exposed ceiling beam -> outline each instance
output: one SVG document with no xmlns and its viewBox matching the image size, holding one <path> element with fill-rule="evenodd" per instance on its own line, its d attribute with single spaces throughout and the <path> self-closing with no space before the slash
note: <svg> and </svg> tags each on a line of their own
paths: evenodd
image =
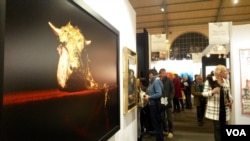
<svg viewBox="0 0 250 141">
<path fill-rule="evenodd" d="M 219 20 L 220 16 L 220 12 L 222 7 L 223 0 L 221 0 L 220 3 L 217 13 L 216 20 L 215 22 L 219 22 L 220 18 Z"/>
<path fill-rule="evenodd" d="M 138 31 L 145 29 L 155 34 L 166 34 L 175 27 L 182 28 L 189 26 L 197 26 L 202 25 L 202 26 L 206 25 L 211 22 L 226 22 L 231 21 L 235 24 L 250 24 L 250 0 L 241 0 L 238 4 L 234 4 L 231 0 L 174 0 L 129 0 L 135 9 L 136 15 L 136 27 Z M 161 12 L 160 8 L 165 7 L 165 11 Z M 166 35 L 167 39 L 168 35 Z"/>
<path fill-rule="evenodd" d="M 163 4 L 164 12 L 163 10 L 164 22 L 164 26 L 166 37 L 167 39 L 168 37 L 168 30 L 167 17 L 166 8 L 166 4 L 165 0 L 163 0 Z"/>
</svg>

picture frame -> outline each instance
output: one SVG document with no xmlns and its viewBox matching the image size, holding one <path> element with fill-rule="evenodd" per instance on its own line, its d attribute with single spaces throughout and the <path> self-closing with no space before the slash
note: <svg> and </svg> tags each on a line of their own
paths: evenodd
<svg viewBox="0 0 250 141">
<path fill-rule="evenodd" d="M 136 85 L 137 77 L 136 79 L 137 73 L 137 56 L 136 52 L 133 51 L 127 47 L 124 47 L 123 50 L 123 76 L 124 80 L 123 83 L 124 101 L 124 114 L 126 114 L 133 110 L 137 107 L 137 89 Z"/>
<path fill-rule="evenodd" d="M 250 49 L 241 49 L 239 50 L 240 70 L 240 76 L 241 84 L 240 88 L 241 94 L 241 100 L 242 114 L 250 114 L 250 76 L 249 72 L 250 66 Z"/>
<path fill-rule="evenodd" d="M 120 100 L 119 67 L 119 31 L 110 24 L 81 0 L 3 0 L 1 3 L 1 20 L 0 33 L 1 59 L 1 80 L 0 87 L 2 88 L 0 92 L 1 105 L 0 113 L 1 117 L 0 122 L 0 141 L 6 141 L 23 140 L 30 141 L 59 140 L 70 141 L 74 140 L 103 141 L 107 140 L 120 130 Z M 65 32 L 67 36 L 63 36 Z"/>
</svg>

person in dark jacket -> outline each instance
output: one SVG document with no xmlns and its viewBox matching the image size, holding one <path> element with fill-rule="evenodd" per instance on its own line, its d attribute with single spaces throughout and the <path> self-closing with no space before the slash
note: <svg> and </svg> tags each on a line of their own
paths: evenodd
<svg viewBox="0 0 250 141">
<path fill-rule="evenodd" d="M 159 72 L 159 76 L 161 80 L 163 83 L 163 92 L 161 100 L 162 110 L 161 114 L 162 116 L 162 121 L 163 129 L 166 134 L 168 138 L 172 138 L 173 136 L 173 124 L 172 113 L 171 108 L 172 110 L 172 103 L 175 91 L 175 88 L 173 82 L 170 78 L 167 77 L 166 71 L 163 67 Z"/>
<path fill-rule="evenodd" d="M 191 85 L 192 83 L 189 77 L 188 76 L 184 76 L 183 78 L 182 85 L 183 90 L 185 94 L 186 100 L 185 101 L 186 105 L 186 109 L 192 109 L 191 94 Z"/>
<path fill-rule="evenodd" d="M 204 122 L 203 121 L 205 113 L 205 111 L 207 100 L 202 94 L 204 88 L 204 84 L 203 79 L 201 75 L 197 75 L 196 80 L 197 81 L 193 83 L 191 87 L 191 92 L 194 97 L 194 104 L 196 107 L 196 114 L 199 127 L 200 126 L 202 126 Z"/>
<path fill-rule="evenodd" d="M 180 100 L 182 100 L 181 97 L 182 99 L 182 94 L 181 90 L 182 92 L 181 85 L 181 79 L 178 74 L 174 74 L 173 83 L 174 83 L 175 91 L 174 97 L 173 100 L 173 112 L 176 113 L 180 112 Z"/>
</svg>

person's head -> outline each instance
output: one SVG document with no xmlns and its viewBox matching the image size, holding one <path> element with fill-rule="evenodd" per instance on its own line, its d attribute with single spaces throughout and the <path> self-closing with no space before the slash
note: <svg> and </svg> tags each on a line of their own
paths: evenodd
<svg viewBox="0 0 250 141">
<path fill-rule="evenodd" d="M 150 69 L 148 75 L 149 73 L 149 79 L 153 78 L 154 76 L 158 75 L 157 71 L 154 69 Z"/>
<path fill-rule="evenodd" d="M 211 71 L 210 74 L 212 76 L 214 76 L 214 71 Z"/>
<path fill-rule="evenodd" d="M 129 70 L 129 78 L 133 78 L 134 76 L 134 70 L 130 69 Z"/>
<path fill-rule="evenodd" d="M 136 87 L 140 87 L 141 86 L 141 82 L 140 79 L 136 79 Z"/>
<path fill-rule="evenodd" d="M 250 89 L 250 79 L 246 79 L 246 88 Z"/>
<path fill-rule="evenodd" d="M 188 80 L 188 76 L 183 76 L 183 80 L 186 81 Z"/>
<path fill-rule="evenodd" d="M 197 79 L 197 76 L 199 76 L 199 74 L 195 74 L 194 76 L 196 82 Z"/>
<path fill-rule="evenodd" d="M 223 65 L 217 65 L 214 71 L 214 75 L 217 77 L 225 78 L 226 80 L 228 73 L 227 68 Z"/>
<path fill-rule="evenodd" d="M 203 83 L 203 79 L 201 75 L 197 75 L 196 78 L 196 82 L 199 84 Z"/>
<path fill-rule="evenodd" d="M 162 78 L 166 77 L 167 73 L 166 75 L 166 71 L 163 67 L 162 70 L 161 68 L 159 72 L 159 76 L 162 80 Z"/>
<path fill-rule="evenodd" d="M 180 79 L 179 75 L 175 73 L 174 72 L 173 78 L 176 79 Z"/>
</svg>

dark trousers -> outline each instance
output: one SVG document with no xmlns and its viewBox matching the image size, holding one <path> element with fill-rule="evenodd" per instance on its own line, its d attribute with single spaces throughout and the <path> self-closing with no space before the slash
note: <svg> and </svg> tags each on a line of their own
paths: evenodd
<svg viewBox="0 0 250 141">
<path fill-rule="evenodd" d="M 173 105 L 174 107 L 173 108 L 174 112 L 180 111 L 180 107 L 179 98 L 175 97 L 173 99 Z"/>
<path fill-rule="evenodd" d="M 181 106 L 181 109 L 184 110 L 184 100 L 183 99 L 179 99 L 179 102 Z"/>
<path fill-rule="evenodd" d="M 173 121 L 171 108 L 166 107 L 168 108 L 165 109 L 166 115 L 165 117 L 167 118 L 164 120 L 168 121 L 166 123 L 166 128 L 167 132 L 169 132 L 173 133 Z"/>
<path fill-rule="evenodd" d="M 206 101 L 200 101 L 200 106 L 198 106 L 196 107 L 197 115 L 197 120 L 198 122 L 202 122 L 204 117 L 206 104 Z"/>
<path fill-rule="evenodd" d="M 142 108 L 141 113 L 141 117 L 140 115 L 141 119 L 141 125 L 142 133 L 144 132 L 144 128 L 145 128 L 147 133 L 150 133 L 148 132 L 153 131 L 153 128 L 151 122 L 150 114 L 149 105 L 146 105 L 146 106 Z"/>
<path fill-rule="evenodd" d="M 191 93 L 185 93 L 186 101 L 185 100 L 186 106 L 187 109 L 191 109 L 192 107 L 191 97 Z"/>
<path fill-rule="evenodd" d="M 214 130 L 214 141 L 222 141 L 221 138 L 221 125 L 220 121 L 216 120 L 213 120 Z"/>
<path fill-rule="evenodd" d="M 164 105 L 162 105 L 161 117 L 162 127 L 163 125 L 163 130 L 166 132 L 173 132 L 173 124 L 172 113 L 171 108 L 168 107 Z"/>
<path fill-rule="evenodd" d="M 155 104 L 157 105 L 151 105 L 149 106 L 150 110 L 150 114 L 152 125 L 154 129 L 156 136 L 156 141 L 163 141 L 163 129 L 161 123 L 161 111 L 160 104 Z"/>
</svg>

